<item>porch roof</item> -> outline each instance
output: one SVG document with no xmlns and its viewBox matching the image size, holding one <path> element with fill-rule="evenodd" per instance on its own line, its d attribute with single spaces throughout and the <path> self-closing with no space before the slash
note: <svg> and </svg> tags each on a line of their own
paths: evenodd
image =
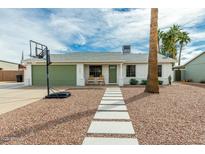
<svg viewBox="0 0 205 154">
<path fill-rule="evenodd" d="M 62 54 L 51 54 L 51 61 L 54 62 L 80 62 L 84 63 L 93 62 L 110 62 L 129 63 L 147 63 L 148 61 L 148 54 L 135 53 L 123 54 L 120 52 L 70 52 L 72 53 Z M 158 54 L 158 62 L 165 63 L 174 63 L 177 62 L 173 59 L 160 54 Z M 29 61 L 35 61 L 40 62 L 45 60 L 34 58 L 29 59 L 25 60 L 26 62 Z"/>
</svg>

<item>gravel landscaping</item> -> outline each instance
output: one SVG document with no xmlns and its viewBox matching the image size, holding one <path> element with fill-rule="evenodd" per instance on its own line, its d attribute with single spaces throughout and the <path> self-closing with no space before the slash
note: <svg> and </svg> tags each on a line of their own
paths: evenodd
<svg viewBox="0 0 205 154">
<path fill-rule="evenodd" d="M 205 83 L 201 83 L 187 82 L 181 82 L 182 84 L 191 85 L 189 86 L 194 86 L 198 87 L 205 88 Z"/>
<path fill-rule="evenodd" d="M 139 144 L 205 144 L 205 89 L 203 88 L 188 85 L 180 84 L 174 84 L 176 85 L 161 87 L 160 90 L 160 94 L 152 94 L 144 93 L 144 87 L 126 87 L 122 88 L 122 90 L 125 102 L 127 105 L 128 111 L 134 127 Z"/>
<path fill-rule="evenodd" d="M 64 99 L 44 99 L 7 113 L 0 115 L 0 144 L 82 144 L 84 138 L 95 113 L 99 104 L 104 93 L 105 88 L 101 87 L 97 88 L 88 87 L 86 88 L 73 88 L 69 90 L 72 94 L 72 96 L 68 98 Z"/>
<path fill-rule="evenodd" d="M 152 94 L 144 93 L 144 86 L 132 87 L 129 86 L 121 88 L 123 95 L 133 126 L 134 127 L 139 144 L 205 144 L 205 88 L 176 83 L 178 84 L 170 86 L 164 86 L 160 87 L 160 94 Z M 87 87 L 83 88 L 71 88 L 68 90 L 72 93 L 71 97 L 64 99 L 44 99 L 17 109 L 7 113 L 0 115 L 0 144 L 82 144 L 92 120 L 97 110 L 105 90 L 105 87 Z M 106 137 L 106 135 L 97 135 L 100 137 Z M 94 134 L 88 134 L 89 138 Z M 115 135 L 112 137 L 116 137 L 120 135 Z M 132 134 L 130 137 L 134 137 Z"/>
</svg>

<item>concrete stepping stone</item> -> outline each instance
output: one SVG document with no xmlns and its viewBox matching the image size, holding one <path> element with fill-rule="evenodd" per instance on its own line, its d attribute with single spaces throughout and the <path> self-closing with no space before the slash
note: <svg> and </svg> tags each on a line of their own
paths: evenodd
<svg viewBox="0 0 205 154">
<path fill-rule="evenodd" d="M 111 97 L 105 96 L 104 97 L 103 95 L 102 100 L 123 100 L 123 97 L 113 97 L 109 96 Z"/>
<path fill-rule="evenodd" d="M 121 91 L 105 91 L 105 94 L 110 93 L 120 93 L 121 95 Z"/>
<path fill-rule="evenodd" d="M 99 112 L 99 110 L 112 111 L 114 110 L 119 111 L 127 111 L 127 109 L 126 105 L 99 105 L 98 110 Z"/>
<path fill-rule="evenodd" d="M 108 104 L 113 105 L 122 105 L 126 103 L 122 100 L 101 100 L 101 103 L 99 104 L 103 105 L 104 103 L 104 105 Z"/>
<path fill-rule="evenodd" d="M 119 89 L 107 89 L 104 91 L 122 91 Z"/>
<path fill-rule="evenodd" d="M 106 88 L 107 90 L 114 89 L 121 89 L 118 87 L 110 87 Z"/>
<path fill-rule="evenodd" d="M 94 117 L 94 119 L 111 119 L 115 120 L 116 119 L 125 120 L 129 120 L 130 118 L 128 112 L 110 112 L 104 111 L 106 112 L 102 111 L 97 111 Z"/>
<path fill-rule="evenodd" d="M 109 92 L 105 92 L 105 94 L 121 94 L 120 90 L 119 92 L 117 91 L 111 91 Z"/>
<path fill-rule="evenodd" d="M 119 89 L 106 89 L 107 92 L 111 91 L 115 91 L 120 92 L 122 91 Z"/>
<path fill-rule="evenodd" d="M 108 93 L 103 95 L 105 96 L 103 97 L 122 97 L 122 94 L 118 94 Z"/>
<path fill-rule="evenodd" d="M 131 138 L 111 138 L 95 137 L 86 137 L 83 142 L 84 145 L 138 145 L 138 143 L 137 139 Z"/>
<path fill-rule="evenodd" d="M 118 122 L 114 121 L 116 122 L 110 121 L 92 121 L 90 126 L 88 130 L 88 133 L 103 134 L 135 134 L 133 127 L 131 122 Z"/>
<path fill-rule="evenodd" d="M 94 120 L 92 121 L 87 133 L 94 134 L 94 135 L 101 134 L 105 134 L 110 135 L 114 134 L 125 135 L 135 134 L 129 115 L 127 111 L 127 108 L 124 101 L 120 88 L 116 87 L 107 88 L 101 101 L 97 111 L 94 117 Z M 83 144 L 92 145 L 137 145 L 138 143 L 137 139 L 135 138 L 126 138 L 100 137 L 85 137 Z"/>
</svg>

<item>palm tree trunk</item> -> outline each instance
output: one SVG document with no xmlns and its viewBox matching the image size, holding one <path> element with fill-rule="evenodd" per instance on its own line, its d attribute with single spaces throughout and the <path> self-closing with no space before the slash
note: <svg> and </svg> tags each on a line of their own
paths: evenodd
<svg viewBox="0 0 205 154">
<path fill-rule="evenodd" d="M 148 68 L 147 84 L 145 88 L 145 92 L 154 93 L 159 93 L 158 78 L 158 65 L 157 56 L 158 50 L 157 45 L 158 47 L 158 9 L 156 8 L 152 8 L 151 11 L 151 17 L 150 34 L 150 39 L 149 46 L 150 44 L 149 51 Z"/>
<path fill-rule="evenodd" d="M 179 56 L 178 62 L 178 66 L 180 66 L 181 60 L 181 54 L 183 45 L 181 43 L 180 47 Z"/>
</svg>

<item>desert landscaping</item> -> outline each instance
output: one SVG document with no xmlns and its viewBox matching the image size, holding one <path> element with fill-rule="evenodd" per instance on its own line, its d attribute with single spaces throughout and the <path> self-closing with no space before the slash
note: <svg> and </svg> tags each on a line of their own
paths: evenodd
<svg viewBox="0 0 205 154">
<path fill-rule="evenodd" d="M 96 111 L 101 99 L 104 92 L 104 88 L 88 88 L 77 89 L 79 88 L 69 89 L 72 94 L 72 96 L 66 99 L 44 99 L 25 106 L 4 114 L 0 115 L 0 124 L 1 122 L 0 131 L 0 144 L 82 144 L 85 135 L 92 119 Z"/>
<path fill-rule="evenodd" d="M 204 134 L 205 124 L 205 117 L 204 113 L 205 105 L 205 88 L 177 83 L 171 86 L 160 86 L 160 94 L 154 94 L 144 93 L 144 86 L 130 86 L 120 87 L 135 131 L 135 136 L 138 140 L 139 144 L 205 144 L 205 138 Z M 0 115 L 0 121 L 1 125 L 0 144 L 82 144 L 88 129 L 104 93 L 106 87 L 102 86 L 94 87 L 89 86 L 82 88 L 73 88 L 67 89 L 72 93 L 71 97 L 64 99 L 43 99 L 6 113 Z"/>
<path fill-rule="evenodd" d="M 205 138 L 204 134 L 205 126 L 205 117 L 204 113 L 205 105 L 205 88 L 181 84 L 178 83 L 171 86 L 165 86 L 160 88 L 160 94 L 152 94 L 144 93 L 144 88 L 122 88 L 123 94 L 131 119 L 133 123 L 137 138 L 140 144 L 205 144 Z"/>
</svg>

